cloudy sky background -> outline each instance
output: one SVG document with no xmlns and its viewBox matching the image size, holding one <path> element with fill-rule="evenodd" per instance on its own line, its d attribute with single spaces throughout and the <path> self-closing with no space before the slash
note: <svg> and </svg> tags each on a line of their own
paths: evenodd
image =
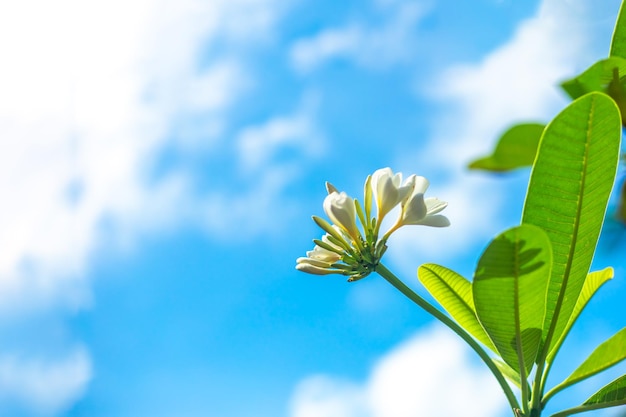
<svg viewBox="0 0 626 417">
<path fill-rule="evenodd" d="M 15 416 L 129 416 L 312 417 L 507 416 L 506 404 L 491 376 L 464 345 L 376 276 L 350 285 L 340 277 L 314 277 L 294 271 L 294 263 L 321 234 L 309 217 L 322 214 L 325 180 L 358 197 L 366 175 L 384 166 L 430 178 L 429 194 L 450 202 L 446 212 L 454 225 L 447 229 L 404 228 L 392 237 L 386 264 L 419 291 L 414 274 L 418 264 L 437 261 L 470 277 L 479 254 L 492 236 L 519 221 L 528 170 L 498 177 L 465 171 L 466 162 L 491 150 L 495 137 L 514 121 L 548 121 L 568 102 L 555 85 L 606 55 L 619 1 L 553 0 L 518 2 L 506 0 L 345 1 L 211 0 L 145 0 L 96 2 L 27 0 L 0 3 L 0 194 L 0 414 Z M 567 343 L 574 350 L 554 375 L 554 383 L 568 374 L 597 344 L 624 326 L 623 235 L 612 222 L 603 236 L 595 267 L 615 266 L 617 277 L 600 292 Z M 571 389 L 554 407 L 576 405 L 609 380 L 594 380 Z"/>
</svg>

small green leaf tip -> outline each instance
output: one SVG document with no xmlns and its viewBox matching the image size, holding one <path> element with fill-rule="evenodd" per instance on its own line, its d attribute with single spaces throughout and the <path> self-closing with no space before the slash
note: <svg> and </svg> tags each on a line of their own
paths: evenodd
<svg viewBox="0 0 626 417">
<path fill-rule="evenodd" d="M 469 168 L 475 170 L 482 170 L 496 172 L 507 172 L 519 168 L 531 166 L 535 158 L 538 145 L 545 126 L 538 123 L 526 123 L 513 126 L 506 131 L 500 138 L 492 154 L 475 160 L 469 164 Z"/>
</svg>

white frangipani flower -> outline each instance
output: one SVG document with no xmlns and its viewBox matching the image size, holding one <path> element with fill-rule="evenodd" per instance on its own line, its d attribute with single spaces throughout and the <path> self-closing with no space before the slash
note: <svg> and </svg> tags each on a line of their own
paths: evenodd
<svg viewBox="0 0 626 417">
<path fill-rule="evenodd" d="M 333 268 L 333 264 L 342 260 L 343 249 L 331 242 L 327 234 L 322 237 L 322 244 L 332 249 L 332 250 L 327 249 L 320 246 L 316 245 L 313 250 L 306 252 L 307 257 L 302 257 L 297 259 L 296 269 L 306 272 L 322 275 L 338 272 Z M 334 226 L 332 227 L 338 229 Z"/>
<path fill-rule="evenodd" d="M 348 281 L 357 281 L 384 267 L 379 263 L 387 249 L 387 240 L 394 231 L 405 225 L 423 225 L 439 227 L 449 226 L 450 222 L 445 216 L 439 214 L 448 204 L 435 198 L 425 198 L 424 194 L 429 185 L 428 179 L 411 174 L 403 183 L 401 173 L 394 174 L 390 167 L 376 170 L 365 182 L 364 191 L 364 204 L 350 197 L 344 192 L 339 192 L 337 188 L 330 183 L 326 183 L 327 195 L 323 204 L 324 210 L 330 221 L 313 215 L 314 222 L 327 233 L 321 240 L 313 239 L 316 245 L 313 250 L 306 252 L 306 257 L 297 258 L 296 270 L 318 275 L 339 274 L 349 276 Z M 394 226 L 379 238 L 379 231 L 383 218 L 398 205 L 401 205 L 400 215 Z M 376 217 L 373 216 L 372 209 L 374 199 L 377 207 Z M 360 226 L 357 225 L 358 217 Z"/>
<path fill-rule="evenodd" d="M 317 275 L 327 275 L 339 273 L 340 271 L 326 267 L 320 267 L 312 264 L 306 260 L 309 258 L 298 258 L 297 261 L 296 270 L 307 273 Z"/>
<path fill-rule="evenodd" d="M 437 227 L 448 227 L 450 223 L 446 216 L 437 214 L 447 207 L 447 202 L 442 201 L 434 197 L 424 198 L 424 193 L 429 183 L 425 180 L 421 183 L 416 182 L 416 186 L 413 193 L 402 205 L 402 210 L 398 222 L 398 227 L 405 225 L 423 225 Z"/>
<path fill-rule="evenodd" d="M 325 199 L 323 205 L 324 210 L 333 223 L 343 229 L 354 241 L 358 241 L 360 238 L 360 234 L 356 222 L 356 213 L 354 199 L 350 197 L 344 192 L 339 193 L 333 190 Z"/>
<path fill-rule="evenodd" d="M 329 263 L 333 263 L 338 261 L 341 259 L 341 255 L 336 252 L 328 250 L 316 245 L 312 251 L 307 251 L 306 253 L 307 257 L 312 259 L 321 261 Z"/>
<path fill-rule="evenodd" d="M 390 211 L 398 204 L 411 194 L 413 187 L 412 183 L 414 175 L 409 177 L 402 185 L 402 173 L 393 174 L 391 168 L 383 168 L 374 172 L 371 177 L 371 186 L 376 202 L 378 211 L 377 214 L 377 221 L 380 223 L 386 214 Z"/>
<path fill-rule="evenodd" d="M 405 201 L 414 195 L 419 193 L 424 194 L 429 186 L 429 181 L 425 177 L 413 175 L 412 178 L 412 189 L 410 193 L 406 197 Z"/>
</svg>

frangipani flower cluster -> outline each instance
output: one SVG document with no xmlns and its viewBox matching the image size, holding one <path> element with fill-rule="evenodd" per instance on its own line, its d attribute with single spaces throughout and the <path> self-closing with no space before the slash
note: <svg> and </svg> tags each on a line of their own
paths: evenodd
<svg viewBox="0 0 626 417">
<path fill-rule="evenodd" d="M 321 240 L 314 239 L 316 246 L 303 257 L 297 259 L 296 270 L 318 275 L 339 274 L 350 276 L 348 281 L 358 280 L 374 272 L 387 247 L 386 243 L 390 235 L 399 228 L 406 225 L 423 225 L 437 227 L 449 227 L 450 221 L 440 213 L 448 204 L 433 197 L 425 198 L 424 194 L 429 184 L 428 180 L 422 176 L 411 175 L 403 182 L 401 173 L 394 174 L 390 168 L 376 170 L 365 182 L 363 204 L 337 189 L 329 183 L 326 184 L 328 194 L 323 203 L 323 208 L 331 223 L 314 215 L 313 219 L 326 233 Z M 400 204 L 400 213 L 395 223 L 379 238 L 380 229 L 383 219 Z M 376 205 L 376 215 L 372 216 L 373 200 Z"/>
</svg>

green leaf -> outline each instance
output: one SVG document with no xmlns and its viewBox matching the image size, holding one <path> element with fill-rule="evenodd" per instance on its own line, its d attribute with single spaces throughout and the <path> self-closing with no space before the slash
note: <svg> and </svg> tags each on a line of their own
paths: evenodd
<svg viewBox="0 0 626 417">
<path fill-rule="evenodd" d="M 602 388 L 583 403 L 583 405 L 603 405 L 606 407 L 617 405 L 626 404 L 626 375 L 623 375 Z"/>
<path fill-rule="evenodd" d="M 626 328 L 623 329 L 598 346 L 586 360 L 564 381 L 552 390 L 555 393 L 561 390 L 577 383 L 613 366 L 626 359 Z"/>
<path fill-rule="evenodd" d="M 473 282 L 473 295 L 477 317 L 490 337 L 504 361 L 516 371 L 520 373 L 523 381 L 533 364 L 541 342 L 542 328 L 544 321 L 546 293 L 552 260 L 550 242 L 546 234 L 537 226 L 523 225 L 505 231 L 491 242 L 479 260 Z"/>
<path fill-rule="evenodd" d="M 455 272 L 442 266 L 434 264 L 424 264 L 418 268 L 418 276 L 420 281 L 429 292 L 450 315 L 455 320 L 470 334 L 494 352 L 498 352 L 489 337 L 476 317 L 472 292 L 472 285 L 467 279 Z"/>
<path fill-rule="evenodd" d="M 528 123 L 514 126 L 507 130 L 501 137 L 498 142 L 492 155 L 477 159 L 469 164 L 469 169 L 479 169 L 500 172 L 507 171 L 526 166 L 531 166 L 535 158 L 538 144 L 542 133 L 545 126 L 537 123 Z"/>
<path fill-rule="evenodd" d="M 580 75 L 570 80 L 564 82 L 560 85 L 568 94 L 571 98 L 575 99 L 589 92 L 602 92 L 608 94 L 616 103 L 622 115 L 622 124 L 626 127 L 626 59 L 619 57 L 613 57 L 599 61 Z"/>
<path fill-rule="evenodd" d="M 605 386 L 585 401 L 582 405 L 575 407 L 553 414 L 551 417 L 565 417 L 584 412 L 605 408 L 617 406 L 626 404 L 626 375 L 623 375 Z"/>
<path fill-rule="evenodd" d="M 545 129 L 531 175 L 523 213 L 523 224 L 540 226 L 548 235 L 553 247 L 553 262 L 547 298 L 546 321 L 544 327 L 544 338 L 551 343 L 544 347 L 542 355 L 546 356 L 562 334 L 571 316 L 583 286 L 596 246 L 616 172 L 621 133 L 619 112 L 614 102 L 606 95 L 599 93 L 591 93 L 576 100 L 560 113 Z"/>
<path fill-rule="evenodd" d="M 622 3 L 613 33 L 610 51 L 610 57 L 617 57 L 626 58 L 626 8 L 623 3 Z"/>
<path fill-rule="evenodd" d="M 553 347 L 548 356 L 547 360 L 550 364 L 571 328 L 590 299 L 605 282 L 613 278 L 613 268 L 608 267 L 600 271 L 591 272 L 586 278 L 581 292 L 567 324 L 557 343 Z"/>
<path fill-rule="evenodd" d="M 519 373 L 513 369 L 508 365 L 504 362 L 496 358 L 492 358 L 492 360 L 500 372 L 510 381 L 516 386 L 521 389 L 521 381 Z"/>
<path fill-rule="evenodd" d="M 626 58 L 616 57 L 612 57 L 597 62 L 590 67 L 581 74 L 569 80 L 563 82 L 561 86 L 573 100 L 589 92 L 603 92 L 608 93 L 610 84 L 615 81 L 616 75 L 615 71 L 617 70 L 617 79 L 623 83 L 623 78 L 626 73 Z"/>
</svg>

